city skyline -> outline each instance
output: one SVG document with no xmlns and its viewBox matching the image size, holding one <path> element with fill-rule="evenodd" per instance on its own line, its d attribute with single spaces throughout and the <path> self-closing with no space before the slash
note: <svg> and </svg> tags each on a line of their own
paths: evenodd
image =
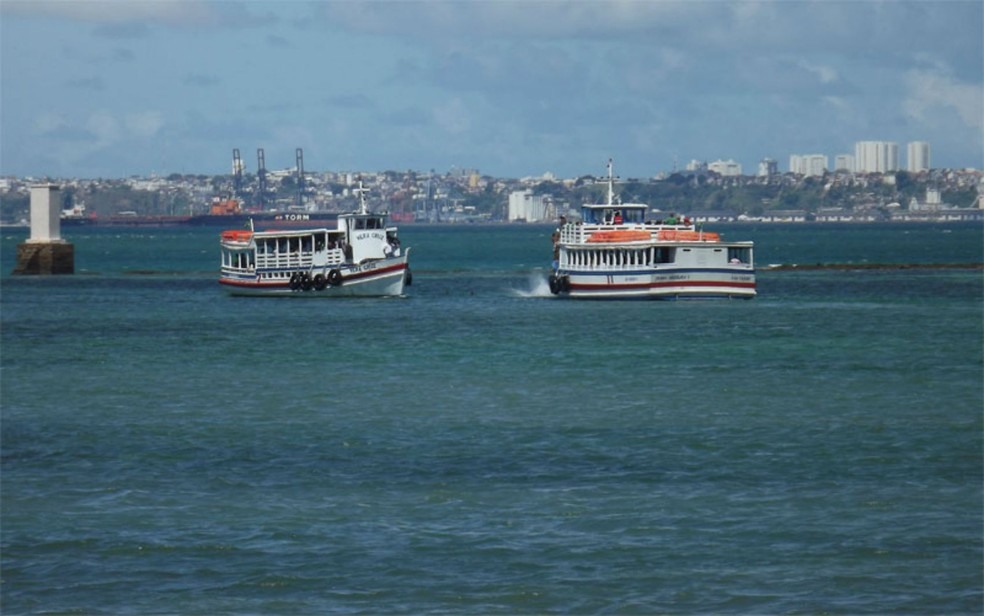
<svg viewBox="0 0 984 616">
<path fill-rule="evenodd" d="M 734 160 L 750 175 L 764 158 L 786 161 L 795 154 L 852 155 L 856 143 L 868 140 L 899 143 L 931 143 L 933 168 L 984 168 L 984 44 L 981 33 L 984 5 L 978 1 L 929 2 L 431 2 L 178 2 L 6 0 L 0 6 L 0 175 L 102 177 L 180 173 L 229 174 L 232 148 L 241 149 L 247 173 L 256 172 L 255 149 L 264 148 L 268 170 L 293 167 L 295 148 L 303 148 L 307 170 L 439 170 L 467 167 L 498 177 L 599 175 L 610 156 L 622 177 L 645 177 L 684 167 L 690 160 Z"/>
</svg>

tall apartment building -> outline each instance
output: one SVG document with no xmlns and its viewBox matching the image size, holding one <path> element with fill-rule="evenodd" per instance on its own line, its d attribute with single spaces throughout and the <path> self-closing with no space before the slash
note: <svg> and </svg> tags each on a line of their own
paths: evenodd
<svg viewBox="0 0 984 616">
<path fill-rule="evenodd" d="M 810 155 L 790 155 L 790 172 L 806 176 L 821 176 L 827 171 L 828 165 L 828 159 L 826 155 L 818 154 Z"/>
<path fill-rule="evenodd" d="M 928 171 L 930 168 L 930 146 L 928 142 L 921 141 L 909 142 L 907 148 L 907 171 L 914 172 Z"/>
<path fill-rule="evenodd" d="M 508 209 L 508 221 L 523 220 L 527 222 L 536 222 L 550 219 L 553 215 L 552 210 L 548 201 L 543 195 L 534 195 L 531 190 L 511 192 L 509 196 Z"/>
<path fill-rule="evenodd" d="M 742 175 L 742 168 L 740 164 L 733 160 L 726 160 L 728 161 L 720 160 L 715 161 L 707 165 L 708 170 L 715 172 L 723 176 L 738 176 Z"/>
<path fill-rule="evenodd" d="M 840 154 L 835 157 L 834 171 L 855 171 L 855 156 L 848 154 Z"/>
<path fill-rule="evenodd" d="M 770 158 L 765 158 L 758 164 L 758 177 L 770 177 L 778 175 L 778 162 Z"/>
<path fill-rule="evenodd" d="M 898 170 L 898 144 L 893 142 L 869 141 L 864 141 L 855 143 L 855 171 L 859 173 L 885 173 Z"/>
</svg>

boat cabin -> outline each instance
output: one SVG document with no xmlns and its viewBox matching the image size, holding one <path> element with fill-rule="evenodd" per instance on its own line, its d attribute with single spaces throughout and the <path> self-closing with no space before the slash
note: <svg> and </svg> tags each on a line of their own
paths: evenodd
<svg viewBox="0 0 984 616">
<path fill-rule="evenodd" d="M 646 214 L 649 207 L 644 204 L 583 204 L 581 210 L 582 223 L 587 224 L 607 225 L 620 224 L 641 224 L 645 222 Z"/>
<path fill-rule="evenodd" d="M 395 228 L 386 228 L 386 215 L 375 213 L 357 213 L 339 215 L 339 228 L 343 229 L 348 238 L 348 244 L 351 248 L 350 260 L 354 263 L 359 263 L 367 259 L 377 259 L 393 255 L 399 248 L 399 241 L 397 237 Z"/>
</svg>

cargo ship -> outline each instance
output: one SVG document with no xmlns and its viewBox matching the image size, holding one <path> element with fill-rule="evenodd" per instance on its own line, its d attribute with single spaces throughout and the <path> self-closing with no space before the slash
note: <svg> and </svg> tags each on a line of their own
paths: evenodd
<svg viewBox="0 0 984 616">
<path fill-rule="evenodd" d="M 290 227 L 301 227 L 324 223 L 335 223 L 338 217 L 337 213 L 320 211 L 253 211 L 245 210 L 237 199 L 215 197 L 212 202 L 208 213 L 193 215 L 142 215 L 132 211 L 125 211 L 107 216 L 99 216 L 95 214 L 85 214 L 84 207 L 63 211 L 61 221 L 62 226 L 162 227 L 171 226 L 203 226 L 246 227 L 252 222 L 255 228 Z"/>
</svg>

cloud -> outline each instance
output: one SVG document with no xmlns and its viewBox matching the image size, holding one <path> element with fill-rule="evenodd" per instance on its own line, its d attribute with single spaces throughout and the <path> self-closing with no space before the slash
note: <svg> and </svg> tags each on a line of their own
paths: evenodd
<svg viewBox="0 0 984 616">
<path fill-rule="evenodd" d="M 162 23 L 172 25 L 198 23 L 213 21 L 214 7 L 201 0 L 36 0 L 4 0 L 3 5 L 4 12 L 14 15 L 29 17 L 45 17 L 109 25 L 117 25 L 138 22 Z M 125 30 L 115 30 L 116 34 Z M 113 29 L 105 31 L 111 33 Z"/>
<path fill-rule="evenodd" d="M 467 132 L 471 127 L 472 123 L 470 113 L 467 105 L 459 98 L 455 97 L 436 106 L 433 110 L 433 117 L 436 124 L 446 132 L 452 134 L 459 134 Z"/>
<path fill-rule="evenodd" d="M 86 89 L 97 91 L 102 91 L 106 89 L 106 85 L 101 77 L 91 77 L 89 78 L 85 78 L 73 79 L 66 82 L 71 88 Z"/>
<path fill-rule="evenodd" d="M 278 20 L 277 13 L 255 14 L 250 2 L 202 0 L 4 0 L 0 5 L 3 13 L 21 17 L 52 18 L 87 23 L 97 24 L 97 34 L 114 38 L 131 38 L 142 35 L 146 28 L 146 24 L 178 28 L 197 27 L 249 27 L 262 25 Z"/>
<path fill-rule="evenodd" d="M 979 84 L 959 83 L 947 72 L 918 69 L 907 72 L 905 78 L 907 93 L 903 105 L 904 112 L 916 120 L 921 121 L 927 120 L 930 115 L 936 113 L 941 114 L 954 110 L 965 125 L 980 131 L 984 128 L 984 94 Z"/>
<path fill-rule="evenodd" d="M 282 49 L 287 49 L 291 47 L 290 41 L 284 37 L 279 35 L 268 35 L 266 38 L 267 43 L 272 47 Z"/>
<path fill-rule="evenodd" d="M 97 25 L 93 32 L 96 36 L 109 39 L 118 40 L 132 40 L 144 38 L 150 34 L 150 29 L 146 23 L 138 22 L 129 22 L 117 23 L 108 23 Z"/>
<path fill-rule="evenodd" d="M 163 114 L 158 111 L 146 111 L 126 115 L 124 119 L 124 124 L 129 135 L 138 138 L 148 138 L 156 136 L 164 125 L 164 121 Z"/>
<path fill-rule="evenodd" d="M 89 116 L 85 123 L 85 127 L 93 136 L 95 140 L 95 147 L 101 147 L 108 146 L 115 143 L 120 140 L 123 132 L 121 128 L 120 123 L 113 115 L 106 111 L 97 111 Z"/>
<path fill-rule="evenodd" d="M 799 61 L 799 66 L 806 71 L 815 75 L 822 84 L 828 84 L 834 82 L 838 79 L 838 74 L 837 70 L 831 67 L 822 65 L 815 65 L 805 61 Z"/>
</svg>

